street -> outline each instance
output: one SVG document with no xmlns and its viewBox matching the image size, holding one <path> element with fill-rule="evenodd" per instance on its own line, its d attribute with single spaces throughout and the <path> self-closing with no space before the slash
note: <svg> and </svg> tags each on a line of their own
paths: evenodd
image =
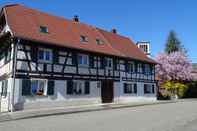
<svg viewBox="0 0 197 131">
<path fill-rule="evenodd" d="M 175 103 L 154 105 L 148 106 L 137 107 L 117 109 L 100 111 L 81 113 L 62 115 L 50 116 L 37 118 L 27 119 L 12 121 L 4 122 L 0 123 L 0 131 L 42 131 L 197 131 L 197 101 L 188 101 L 186 102 L 181 102 Z"/>
</svg>

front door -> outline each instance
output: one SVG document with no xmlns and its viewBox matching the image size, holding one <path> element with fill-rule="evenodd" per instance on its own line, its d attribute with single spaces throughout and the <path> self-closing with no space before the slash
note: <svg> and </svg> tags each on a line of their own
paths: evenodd
<svg viewBox="0 0 197 131">
<path fill-rule="evenodd" d="M 114 93 L 113 92 L 113 81 L 111 80 L 106 80 L 102 81 L 101 93 L 102 103 L 109 103 L 113 102 Z"/>
</svg>

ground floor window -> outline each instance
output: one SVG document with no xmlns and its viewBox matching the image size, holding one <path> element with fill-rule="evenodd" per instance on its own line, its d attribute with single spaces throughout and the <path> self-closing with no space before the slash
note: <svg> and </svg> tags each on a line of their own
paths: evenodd
<svg viewBox="0 0 197 131">
<path fill-rule="evenodd" d="M 7 90 L 8 84 L 8 80 L 4 80 L 2 81 L 1 82 L 1 96 L 2 96 L 6 97 L 7 95 Z"/>
<path fill-rule="evenodd" d="M 154 84 L 144 84 L 144 94 L 150 94 L 155 92 L 155 88 Z"/>
<path fill-rule="evenodd" d="M 124 83 L 124 93 L 127 94 L 135 93 L 136 95 L 137 91 L 137 84 L 135 83 Z"/>
<path fill-rule="evenodd" d="M 69 80 L 67 82 L 67 94 L 72 95 L 85 95 L 90 93 L 90 85 L 89 81 L 73 80 L 75 81 Z"/>
<path fill-rule="evenodd" d="M 46 81 L 47 80 L 32 80 L 31 83 L 31 94 L 34 95 L 38 95 L 43 96 L 41 95 L 46 95 L 47 88 Z"/>
<path fill-rule="evenodd" d="M 53 95 L 54 93 L 54 81 L 48 80 L 34 79 L 30 80 L 28 79 L 24 79 L 22 82 L 22 95 L 25 96 L 42 96 Z"/>
</svg>

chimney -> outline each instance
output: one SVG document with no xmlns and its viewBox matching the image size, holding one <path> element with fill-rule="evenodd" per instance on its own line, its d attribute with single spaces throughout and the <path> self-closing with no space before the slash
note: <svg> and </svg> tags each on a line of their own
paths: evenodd
<svg viewBox="0 0 197 131">
<path fill-rule="evenodd" d="M 76 14 L 73 19 L 73 21 L 78 22 L 79 22 L 79 18 Z"/>
<path fill-rule="evenodd" d="M 117 34 L 117 31 L 114 27 L 111 32 L 115 34 Z"/>
</svg>

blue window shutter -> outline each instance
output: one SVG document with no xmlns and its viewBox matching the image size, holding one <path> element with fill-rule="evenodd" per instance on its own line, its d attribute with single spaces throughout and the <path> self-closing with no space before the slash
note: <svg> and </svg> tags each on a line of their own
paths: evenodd
<svg viewBox="0 0 197 131">
<path fill-rule="evenodd" d="M 31 81 L 27 79 L 23 79 L 22 82 L 22 96 L 27 96 L 31 95 Z"/>
<path fill-rule="evenodd" d="M 59 62 L 59 55 L 58 57 L 59 53 L 58 55 L 58 50 L 54 49 L 56 50 L 53 50 L 53 62 L 56 64 L 60 63 Z"/>
<path fill-rule="evenodd" d="M 49 80 L 48 82 L 47 95 L 54 95 L 54 88 L 55 84 L 54 81 Z"/>
<path fill-rule="evenodd" d="M 67 83 L 67 94 L 73 94 L 73 81 L 72 80 L 68 80 Z"/>
<path fill-rule="evenodd" d="M 134 93 L 137 93 L 137 84 L 135 82 L 134 87 Z"/>
<path fill-rule="evenodd" d="M 90 82 L 89 81 L 85 81 L 85 94 L 89 94 L 90 92 Z"/>
</svg>

